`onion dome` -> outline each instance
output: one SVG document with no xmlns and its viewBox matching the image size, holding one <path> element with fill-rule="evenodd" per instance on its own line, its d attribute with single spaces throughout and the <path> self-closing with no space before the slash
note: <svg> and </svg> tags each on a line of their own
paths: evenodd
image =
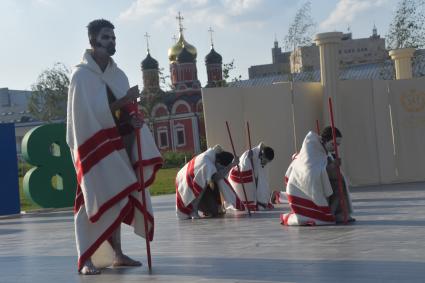
<svg viewBox="0 0 425 283">
<path fill-rule="evenodd" d="M 142 61 L 141 66 L 142 70 L 157 69 L 158 69 L 158 61 L 151 57 L 149 51 L 145 59 Z"/>
<path fill-rule="evenodd" d="M 195 61 L 196 57 L 191 53 L 189 51 L 185 46 L 178 55 L 177 58 L 177 62 L 182 63 L 193 63 Z"/>
<path fill-rule="evenodd" d="M 212 47 L 210 52 L 206 55 L 205 59 L 205 63 L 208 64 L 222 64 L 222 56 L 213 49 L 215 48 Z"/>
<path fill-rule="evenodd" d="M 184 48 L 186 48 L 189 53 L 192 54 L 192 55 L 195 59 L 197 55 L 197 51 L 196 48 L 192 45 L 186 42 L 186 40 L 184 38 L 182 33 L 180 33 L 179 38 L 176 44 L 169 48 L 168 53 L 168 57 L 171 63 L 172 62 L 177 61 L 177 57 L 183 49 Z"/>
</svg>

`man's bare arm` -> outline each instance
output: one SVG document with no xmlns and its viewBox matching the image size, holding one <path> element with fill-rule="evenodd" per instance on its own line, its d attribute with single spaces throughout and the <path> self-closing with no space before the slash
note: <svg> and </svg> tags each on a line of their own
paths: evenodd
<svg viewBox="0 0 425 283">
<path fill-rule="evenodd" d="M 114 112 L 125 106 L 127 104 L 136 100 L 138 96 L 139 98 L 139 90 L 137 85 L 132 87 L 127 91 L 127 94 L 123 97 L 110 104 L 110 108 L 112 112 Z"/>
</svg>

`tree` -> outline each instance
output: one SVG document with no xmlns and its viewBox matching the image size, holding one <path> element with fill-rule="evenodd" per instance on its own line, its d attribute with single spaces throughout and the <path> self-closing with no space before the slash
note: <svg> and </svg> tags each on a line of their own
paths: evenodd
<svg viewBox="0 0 425 283">
<path fill-rule="evenodd" d="M 39 75 L 36 83 L 31 86 L 32 94 L 29 99 L 28 109 L 32 116 L 42 121 L 52 122 L 52 120 L 65 119 L 66 113 L 66 106 L 69 83 L 69 78 L 70 70 L 62 63 L 55 63 L 53 67 L 45 70 Z"/>
<path fill-rule="evenodd" d="M 232 61 L 228 63 L 224 63 L 222 68 L 223 76 L 224 81 L 227 81 L 230 77 L 230 72 L 237 68 L 235 67 L 234 63 L 234 59 L 232 59 Z M 236 76 L 231 79 L 232 82 L 240 81 L 242 78 L 242 76 L 240 75 L 238 76 Z"/>
<path fill-rule="evenodd" d="M 288 32 L 284 39 L 284 48 L 288 51 L 292 51 L 296 48 L 300 46 L 307 45 L 311 44 L 314 31 L 315 22 L 311 16 L 311 1 L 306 1 L 297 12 L 293 21 L 288 30 Z"/>
<path fill-rule="evenodd" d="M 164 68 L 160 68 L 158 69 L 159 79 L 160 86 L 163 90 L 167 91 L 172 89 L 172 84 L 169 83 L 170 75 L 165 75 L 165 71 Z"/>
<path fill-rule="evenodd" d="M 289 76 L 289 81 L 294 81 L 295 76 L 293 74 L 296 70 L 296 63 L 300 64 L 300 57 L 301 53 L 297 48 L 301 46 L 311 45 L 314 29 L 315 24 L 313 19 L 311 16 L 311 2 L 307 0 L 298 10 L 293 21 L 288 30 L 288 32 L 284 39 L 284 48 L 288 51 L 293 51 L 290 57 L 291 63 L 291 72 Z"/>
<path fill-rule="evenodd" d="M 389 27 L 389 31 L 387 36 L 387 44 L 389 49 L 410 48 L 420 48 L 425 47 L 425 16 L 424 12 L 425 0 L 400 0 L 398 4 L 392 21 Z"/>
</svg>

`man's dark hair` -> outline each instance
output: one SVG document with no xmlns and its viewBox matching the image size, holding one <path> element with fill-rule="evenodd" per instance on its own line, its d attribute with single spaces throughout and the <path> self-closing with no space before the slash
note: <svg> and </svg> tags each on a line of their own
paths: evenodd
<svg viewBox="0 0 425 283">
<path fill-rule="evenodd" d="M 93 47 L 95 44 L 95 39 L 99 33 L 102 28 L 109 28 L 113 29 L 115 28 L 113 24 L 109 21 L 104 19 L 98 19 L 90 22 L 87 27 L 88 31 L 88 35 L 90 43 Z"/>
<path fill-rule="evenodd" d="M 327 142 L 333 139 L 332 131 L 332 127 L 328 126 L 322 130 L 321 135 L 322 141 L 326 143 Z M 335 128 L 335 131 L 336 137 L 342 137 L 342 135 L 338 128 Z"/>
<path fill-rule="evenodd" d="M 274 158 L 274 150 L 270 147 L 266 146 L 261 149 L 261 153 L 267 160 L 272 161 Z"/>
<path fill-rule="evenodd" d="M 226 151 L 222 151 L 222 152 L 216 154 L 216 162 L 224 166 L 226 166 L 230 164 L 234 158 L 234 155 L 231 153 Z"/>
</svg>

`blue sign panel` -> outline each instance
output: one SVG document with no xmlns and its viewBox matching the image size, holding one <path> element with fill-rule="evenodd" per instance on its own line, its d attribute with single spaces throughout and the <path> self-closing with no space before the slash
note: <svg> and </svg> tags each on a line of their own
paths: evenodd
<svg viewBox="0 0 425 283">
<path fill-rule="evenodd" d="M 0 197 L 0 215 L 19 214 L 20 210 L 19 185 L 18 180 L 18 168 L 14 124 L 0 124 Z"/>
</svg>

